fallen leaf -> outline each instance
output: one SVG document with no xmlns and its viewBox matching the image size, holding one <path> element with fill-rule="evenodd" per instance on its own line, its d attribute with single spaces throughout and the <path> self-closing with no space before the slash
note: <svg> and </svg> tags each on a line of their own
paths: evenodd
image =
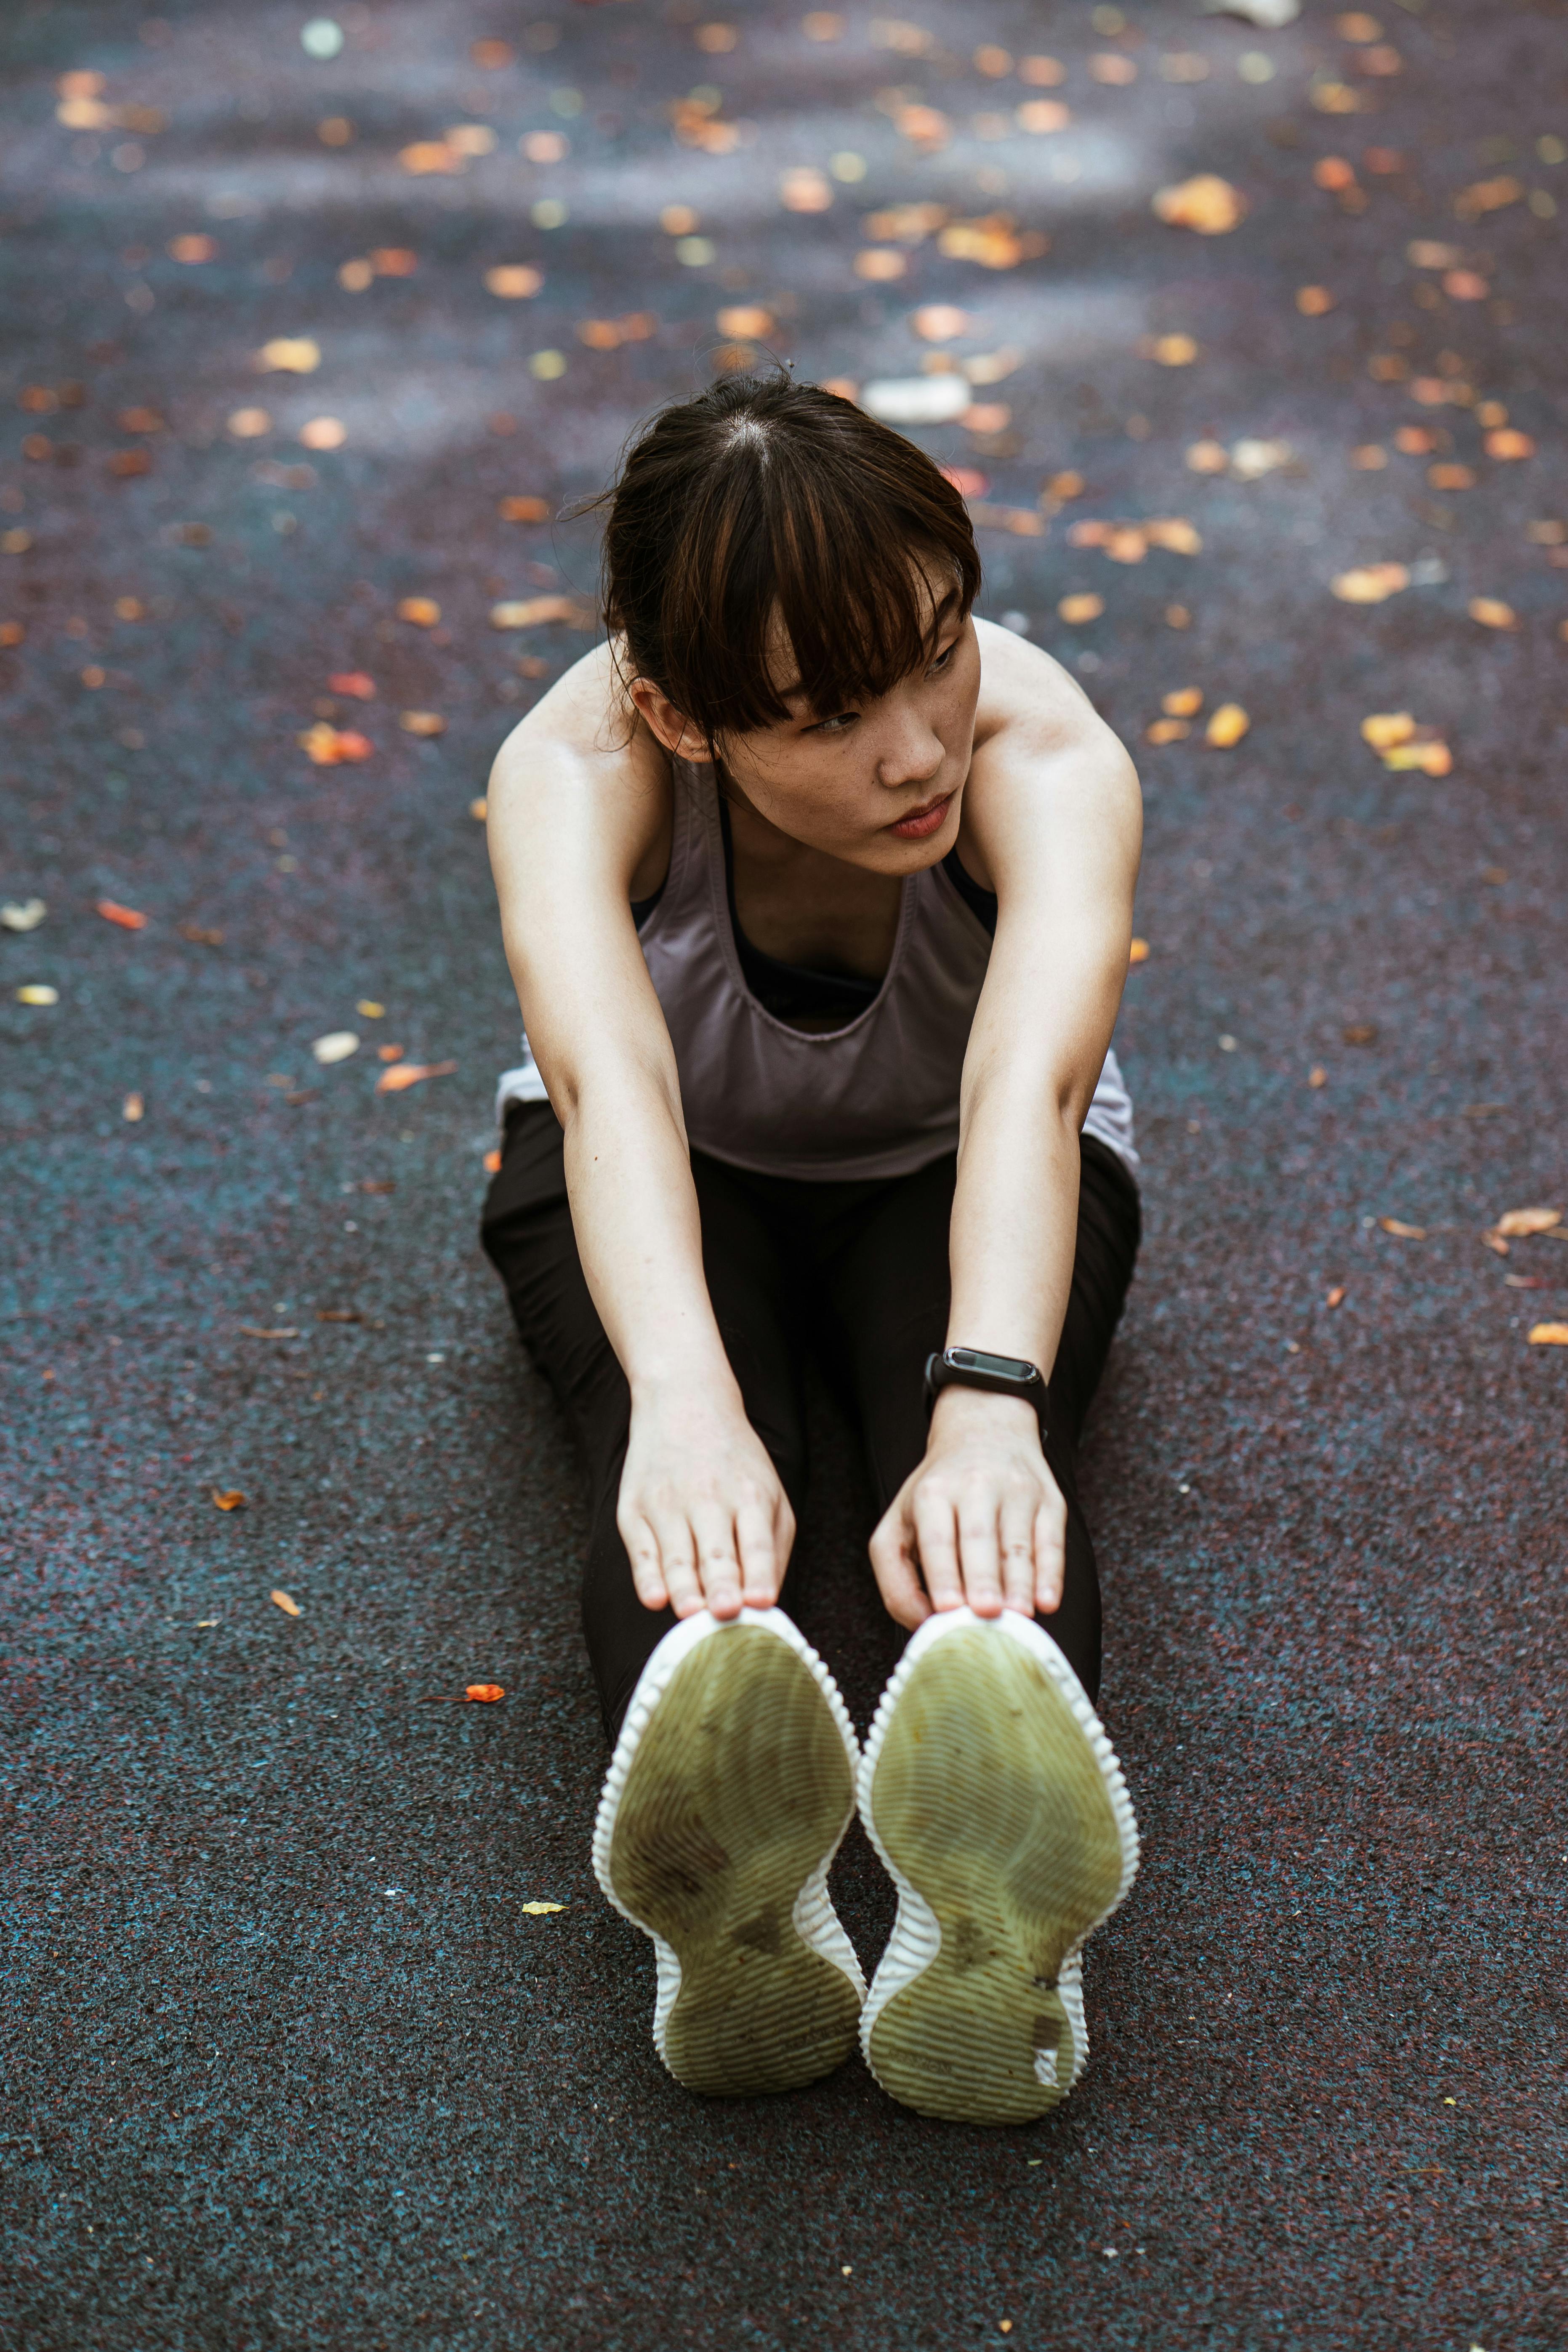
<svg viewBox="0 0 1568 2352">
<path fill-rule="evenodd" d="M 23 902 L 7 902 L 0 906 L 0 925 L 12 932 L 26 933 L 35 929 L 46 919 L 47 904 L 40 898 L 35 898 Z"/>
<path fill-rule="evenodd" d="M 1189 721 L 1177 718 L 1166 718 L 1152 722 L 1145 730 L 1147 740 L 1151 744 L 1161 746 L 1187 738 L 1191 731 Z"/>
<path fill-rule="evenodd" d="M 384 1016 L 385 1007 L 383 1003 L 366 998 L 356 1001 L 355 1011 L 363 1018 L 379 1020 Z"/>
<path fill-rule="evenodd" d="M 1031 135 L 1052 135 L 1068 127 L 1073 120 L 1070 108 L 1063 102 L 1047 100 L 1027 100 L 1017 108 L 1015 119 L 1020 130 Z"/>
<path fill-rule="evenodd" d="M 1151 518 L 1140 526 L 1150 544 L 1169 551 L 1191 557 L 1201 551 L 1203 543 L 1200 534 L 1190 521 L 1182 518 Z"/>
<path fill-rule="evenodd" d="M 773 331 L 775 322 L 773 312 L 760 306 L 745 304 L 723 308 L 716 315 L 716 326 L 721 333 L 736 339 L 764 338 Z"/>
<path fill-rule="evenodd" d="M 260 372 L 313 373 L 321 364 L 321 350 L 315 341 L 309 338 L 276 338 L 265 344 L 257 355 L 255 363 Z"/>
<path fill-rule="evenodd" d="M 1204 699 L 1203 690 L 1195 686 L 1170 691 L 1162 698 L 1162 708 L 1166 715 L 1177 718 L 1192 718 L 1201 709 Z"/>
<path fill-rule="evenodd" d="M 501 1700 L 506 1695 L 503 1686 L 491 1683 L 474 1683 L 466 1686 L 465 1696 L 469 1701 L 490 1703 Z"/>
<path fill-rule="evenodd" d="M 1495 1231 L 1504 1237 L 1513 1239 L 1553 1231 L 1563 1223 L 1563 1212 L 1560 1209 L 1536 1206 L 1510 1211 L 1497 1220 Z"/>
<path fill-rule="evenodd" d="M 378 1046 L 377 1051 L 378 1058 L 384 1063 L 396 1062 L 404 1058 L 405 1049 L 401 1044 L 384 1044 Z"/>
<path fill-rule="evenodd" d="M 1094 593 L 1081 593 L 1068 595 L 1059 601 L 1058 610 L 1060 618 L 1070 625 L 1080 625 L 1100 617 L 1105 610 L 1104 599 Z"/>
<path fill-rule="evenodd" d="M 1310 285 L 1299 289 L 1294 299 L 1298 311 L 1306 317 L 1320 317 L 1331 311 L 1335 308 L 1335 297 L 1330 289 L 1321 285 Z"/>
<path fill-rule="evenodd" d="M 972 403 L 971 386 L 960 373 L 876 380 L 865 384 L 860 403 L 868 414 L 883 422 L 899 425 L 921 425 L 950 422 L 963 415 Z"/>
<path fill-rule="evenodd" d="M 1346 1025 L 1342 1032 L 1342 1042 L 1348 1045 L 1356 1046 L 1369 1045 L 1376 1041 L 1378 1033 L 1375 1024 L 1369 1023 L 1358 1023 Z"/>
<path fill-rule="evenodd" d="M 1477 478 L 1473 469 L 1462 463 L 1440 462 L 1428 467 L 1426 478 L 1432 488 L 1450 492 L 1463 490 L 1475 487 Z"/>
<path fill-rule="evenodd" d="M 1152 210 L 1165 225 L 1187 228 L 1205 236 L 1227 233 L 1237 227 L 1247 214 L 1246 199 L 1236 186 L 1215 174 L 1204 173 L 1160 190 L 1152 199 Z"/>
<path fill-rule="evenodd" d="M 1351 464 L 1359 470 L 1381 470 L 1387 466 L 1387 453 L 1380 444 L 1364 444 L 1356 446 L 1351 452 Z"/>
<path fill-rule="evenodd" d="M 1480 625 L 1496 629 L 1511 629 L 1517 626 L 1517 616 L 1512 607 L 1501 600 L 1487 597 L 1471 598 L 1467 607 L 1469 616 Z"/>
<path fill-rule="evenodd" d="M 468 807 L 468 816 L 474 821 L 482 823 L 488 820 L 488 796 L 480 795 L 469 801 Z"/>
<path fill-rule="evenodd" d="M 1308 1079 L 1309 1087 L 1314 1090 L 1320 1089 L 1327 1084 L 1328 1075 L 1325 1067 L 1321 1065 L 1314 1065 L 1310 1069 Z"/>
<path fill-rule="evenodd" d="M 375 1092 L 379 1094 L 397 1093 L 426 1079 L 449 1074 L 458 1066 L 454 1059 L 427 1066 L 410 1063 L 394 1065 L 384 1070 L 376 1084 Z"/>
<path fill-rule="evenodd" d="M 1440 778 L 1450 774 L 1453 765 L 1452 753 L 1447 743 L 1436 740 L 1405 742 L 1382 752 L 1384 765 L 1391 772 L 1421 772 L 1433 778 Z"/>
<path fill-rule="evenodd" d="M 395 1192 L 395 1180 L 385 1180 L 363 1179 L 360 1181 L 359 1188 L 362 1192 L 374 1195 L 388 1195 Z"/>
<path fill-rule="evenodd" d="M 779 183 L 780 200 L 784 209 L 802 214 L 817 214 L 830 209 L 834 200 L 832 186 L 826 174 L 816 168 L 801 166 L 785 170 Z"/>
<path fill-rule="evenodd" d="M 362 1323 L 365 1319 L 359 1309 L 328 1309 L 316 1310 L 318 1322 L 350 1325 Z"/>
<path fill-rule="evenodd" d="M 401 599 L 395 608 L 397 617 L 420 627 L 432 628 L 440 622 L 441 607 L 435 600 L 426 597 L 415 596 Z"/>
<path fill-rule="evenodd" d="M 510 496 L 500 499 L 498 510 L 501 519 L 512 522 L 542 522 L 550 520 L 551 509 L 548 500 L 535 496 Z"/>
<path fill-rule="evenodd" d="M 350 1057 L 359 1051 L 360 1040 L 356 1034 L 349 1031 L 339 1031 L 322 1035 L 314 1041 L 310 1050 L 318 1064 L 324 1066 L 333 1065 Z"/>
<path fill-rule="evenodd" d="M 1528 1335 L 1528 1340 L 1530 1345 L 1549 1345 L 1568 1347 L 1568 1322 L 1548 1321 L 1532 1326 Z"/>
<path fill-rule="evenodd" d="M 139 1123 L 143 1119 L 145 1113 L 144 1098 L 139 1091 L 132 1091 L 125 1096 L 122 1105 L 122 1118 L 127 1122 Z"/>
<path fill-rule="evenodd" d="M 226 1513 L 246 1507 L 247 1497 L 242 1490 L 226 1490 L 211 1489 L 211 1500 L 219 1510 Z"/>
<path fill-rule="evenodd" d="M 23 1004 L 37 1007 L 54 1006 L 58 1003 L 58 992 L 53 986 L 42 983 L 24 983 L 15 990 L 16 1001 Z"/>
<path fill-rule="evenodd" d="M 165 421 L 161 412 L 146 406 L 134 406 L 120 412 L 118 421 L 121 428 L 126 432 L 151 435 L 161 433 L 164 428 Z"/>
<path fill-rule="evenodd" d="M 328 678 L 328 686 L 332 693 L 349 698 L 368 700 L 375 698 L 376 690 L 374 679 L 363 672 L 331 673 Z"/>
<path fill-rule="evenodd" d="M 1150 943 L 1145 940 L 1134 937 L 1131 941 L 1129 961 L 1130 965 L 1136 965 L 1149 959 L 1150 951 Z"/>
<path fill-rule="evenodd" d="M 1426 1229 L 1390 1217 L 1385 1216 L 1379 1218 L 1378 1223 L 1383 1230 L 1397 1237 L 1423 1240 L 1428 1236 Z"/>
<path fill-rule="evenodd" d="M 398 725 L 405 731 L 416 737 L 424 739 L 437 737 L 445 731 L 446 724 L 444 717 L 435 711 L 407 710 L 399 714 Z"/>
<path fill-rule="evenodd" d="M 542 273 L 531 267 L 523 265 L 500 265 L 486 269 L 483 282 L 489 293 L 504 299 L 527 299 L 538 294 L 543 284 Z"/>
<path fill-rule="evenodd" d="M 1186 452 L 1185 463 L 1192 471 L 1205 475 L 1216 475 L 1228 470 L 1229 456 L 1224 445 L 1215 440 L 1205 439 L 1190 446 Z"/>
<path fill-rule="evenodd" d="M 341 420 L 331 416 L 323 416 L 307 421 L 298 436 L 301 445 L 314 451 L 330 451 L 342 446 L 347 438 L 347 430 Z"/>
<path fill-rule="evenodd" d="M 1535 455 L 1536 444 L 1529 435 L 1512 428 L 1503 427 L 1488 432 L 1484 441 L 1485 453 L 1494 460 L 1506 462 L 1526 459 Z"/>
<path fill-rule="evenodd" d="M 1355 568 L 1337 575 L 1331 582 L 1331 592 L 1340 600 L 1354 604 L 1373 604 L 1381 602 L 1409 585 L 1410 576 L 1407 567 L 1396 562 L 1386 562 Z"/>
<path fill-rule="evenodd" d="M 1185 366 L 1194 363 L 1199 356 L 1200 347 L 1192 336 L 1179 332 L 1158 337 L 1151 343 L 1149 354 L 1159 364 L 1169 367 Z"/>
<path fill-rule="evenodd" d="M 26 635 L 26 624 L 12 620 L 0 623 L 0 646 L 8 649 L 19 645 L 25 641 Z"/>
<path fill-rule="evenodd" d="M 1042 231 L 1017 235 L 1011 215 L 997 214 L 976 220 L 953 222 L 938 232 L 938 250 L 946 257 L 971 260 L 984 268 L 996 269 L 1012 268 L 1026 258 L 1037 257 L 1049 249 L 1050 239 Z"/>
<path fill-rule="evenodd" d="M 1447 271 L 1442 279 L 1443 291 L 1451 300 L 1484 300 L 1491 290 L 1489 281 L 1477 272 L 1463 268 Z"/>
<path fill-rule="evenodd" d="M 371 266 L 378 277 L 406 278 L 416 273 L 418 266 L 417 254 L 410 248 L 374 248 L 369 257 Z"/>
<path fill-rule="evenodd" d="M 1088 70 L 1091 79 L 1105 86 L 1119 87 L 1131 85 L 1137 79 L 1138 69 L 1136 61 L 1121 52 L 1103 52 L 1091 55 L 1088 60 Z"/>
<path fill-rule="evenodd" d="M 855 275 L 868 282 L 891 282 L 903 277 L 907 273 L 908 260 L 904 254 L 889 247 L 867 247 L 857 253 L 853 265 Z"/>
<path fill-rule="evenodd" d="M 292 1339 L 300 1336 L 297 1328 L 291 1327 L 268 1328 L 242 1324 L 238 1328 L 242 1334 L 262 1339 L 272 1340 Z"/>
<path fill-rule="evenodd" d="M 1522 184 L 1515 176 L 1506 174 L 1474 184 L 1460 192 L 1455 199 L 1454 210 L 1461 218 L 1475 219 L 1493 211 L 1506 207 L 1521 200 L 1525 193 Z"/>
<path fill-rule="evenodd" d="M 289 1594 L 280 1589 L 273 1589 L 268 1596 L 272 1602 L 290 1617 L 298 1618 L 302 1614 L 300 1607 Z"/>
<path fill-rule="evenodd" d="M 324 766 L 361 761 L 370 757 L 374 748 L 369 740 L 356 730 L 340 730 L 323 720 L 300 733 L 297 740 L 313 764 Z"/>
<path fill-rule="evenodd" d="M 195 233 L 179 235 L 169 241 L 166 248 L 171 258 L 183 265 L 195 266 L 210 262 L 217 257 L 218 247 L 216 240 L 209 235 Z"/>
<path fill-rule="evenodd" d="M 524 600 L 498 603 L 491 607 L 489 618 L 492 627 L 503 630 L 521 629 L 551 623 L 563 623 L 579 629 L 592 629 L 595 625 L 594 608 L 580 600 L 565 594 L 548 594 Z"/>
<path fill-rule="evenodd" d="M 557 1903 L 531 1901 L 521 1905 L 521 1910 L 525 1914 L 531 1916 L 542 1916 L 561 1911 L 569 1906 Z"/>
<path fill-rule="evenodd" d="M 1227 703 L 1220 706 L 1211 715 L 1205 731 L 1205 740 L 1211 746 L 1218 748 L 1232 748 L 1246 735 L 1251 724 L 1247 712 L 1238 704 Z"/>
<path fill-rule="evenodd" d="M 911 315 L 910 323 L 916 335 L 928 341 L 938 342 L 952 341 L 965 334 L 971 324 L 969 313 L 950 304 L 931 304 L 917 309 Z"/>
<path fill-rule="evenodd" d="M 465 167 L 465 156 L 445 140 L 414 142 L 398 152 L 397 162 L 409 174 L 417 176 L 461 172 Z"/>
<path fill-rule="evenodd" d="M 1330 1308 L 1334 1308 L 1342 1304 L 1346 1295 L 1345 1286 L 1335 1286 L 1327 1292 L 1325 1298 L 1325 1306 Z"/>
<path fill-rule="evenodd" d="M 143 913 L 107 898 L 101 898 L 95 903 L 95 910 L 102 919 L 129 930 L 139 930 L 146 927 L 149 918 Z"/>
<path fill-rule="evenodd" d="M 1362 721 L 1361 731 L 1364 740 L 1373 748 L 1381 752 L 1408 740 L 1415 734 L 1415 723 L 1411 712 L 1371 714 Z"/>
<path fill-rule="evenodd" d="M 227 420 L 227 429 L 233 436 L 242 439 L 258 437 L 267 434 L 271 428 L 272 419 L 268 412 L 259 406 L 247 406 L 233 411 Z"/>
<path fill-rule="evenodd" d="M 498 1149 L 492 1149 L 484 1154 L 482 1163 L 486 1174 L 493 1175 L 499 1172 L 501 1162 L 501 1154 Z"/>
</svg>

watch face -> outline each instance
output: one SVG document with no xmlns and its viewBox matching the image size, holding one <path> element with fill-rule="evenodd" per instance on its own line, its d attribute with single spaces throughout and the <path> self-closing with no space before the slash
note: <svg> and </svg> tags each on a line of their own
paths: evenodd
<svg viewBox="0 0 1568 2352">
<path fill-rule="evenodd" d="M 1039 1376 L 1037 1367 L 1026 1360 L 1018 1360 L 966 1348 L 956 1347 L 946 1350 L 947 1361 L 956 1369 L 975 1370 L 1026 1384 L 1037 1381 Z"/>
</svg>

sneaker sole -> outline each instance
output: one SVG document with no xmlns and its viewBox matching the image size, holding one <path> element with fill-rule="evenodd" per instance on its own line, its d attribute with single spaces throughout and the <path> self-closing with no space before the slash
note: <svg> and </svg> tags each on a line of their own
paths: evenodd
<svg viewBox="0 0 1568 2352">
<path fill-rule="evenodd" d="M 1058 1646 L 1030 1620 L 1012 1612 L 984 1622 L 964 1608 L 933 1616 L 914 1636 L 883 1697 L 861 1765 L 860 1807 L 867 1832 L 900 1888 L 899 1917 L 864 2011 L 861 2040 L 869 2068 L 889 2095 L 926 2116 L 973 2123 L 1020 2124 L 1044 2115 L 1068 2095 L 1088 2059 L 1078 1959 L 1084 1939 L 1116 1908 L 1131 1884 L 1139 1856 L 1136 1827 L 1120 1768 L 1082 1688 Z"/>
<path fill-rule="evenodd" d="M 639 1681 L 601 1800 L 594 1849 L 595 1870 L 607 1899 L 654 1939 L 659 1958 L 654 2042 L 669 2071 L 687 2089 L 712 2095 L 748 2096 L 798 2087 L 836 2069 L 854 2050 L 866 1982 L 826 1891 L 826 1873 L 854 1811 L 858 1748 L 847 1712 L 826 1667 L 783 1612 L 749 1612 L 722 1625 L 704 1612 L 678 1625 L 658 1647 Z"/>
</svg>

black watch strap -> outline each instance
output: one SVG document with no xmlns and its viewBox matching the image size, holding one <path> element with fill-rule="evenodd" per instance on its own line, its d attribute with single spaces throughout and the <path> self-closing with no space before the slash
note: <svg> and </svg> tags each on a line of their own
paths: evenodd
<svg viewBox="0 0 1568 2352">
<path fill-rule="evenodd" d="M 952 1347 L 929 1355 L 925 1370 L 925 1390 L 928 1411 L 943 1387 L 962 1385 L 990 1392 L 1016 1396 L 1033 1404 L 1044 1423 L 1047 1385 L 1037 1367 L 1031 1362 L 963 1347 Z"/>
</svg>

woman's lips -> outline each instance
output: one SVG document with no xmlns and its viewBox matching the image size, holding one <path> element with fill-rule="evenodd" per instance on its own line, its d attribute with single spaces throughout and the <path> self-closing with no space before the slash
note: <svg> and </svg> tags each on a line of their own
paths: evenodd
<svg viewBox="0 0 1568 2352">
<path fill-rule="evenodd" d="M 895 837 L 906 840 L 921 840 L 930 837 L 940 831 L 946 819 L 952 795 L 949 793 L 911 813 L 888 828 Z"/>
</svg>

